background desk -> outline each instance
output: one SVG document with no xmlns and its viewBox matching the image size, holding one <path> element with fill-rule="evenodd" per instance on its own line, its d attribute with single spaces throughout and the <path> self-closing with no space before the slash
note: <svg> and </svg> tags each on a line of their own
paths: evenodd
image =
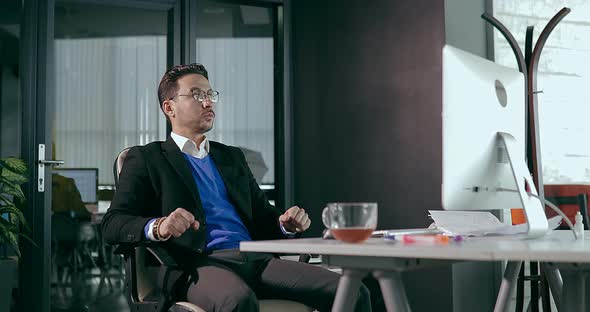
<svg viewBox="0 0 590 312">
<path fill-rule="evenodd" d="M 514 237 L 473 238 L 457 244 L 441 245 L 407 245 L 397 242 L 387 242 L 381 239 L 373 238 L 362 244 L 348 244 L 333 240 L 323 240 L 319 238 L 248 242 L 240 243 L 240 250 L 248 252 L 298 253 L 320 254 L 326 264 L 340 266 L 344 269 L 334 305 L 333 311 L 349 311 L 353 305 L 350 300 L 356 297 L 349 295 L 357 291 L 362 276 L 368 272 L 372 272 L 379 281 L 388 311 L 410 311 L 399 273 L 402 271 L 435 265 L 448 264 L 454 261 L 510 261 L 505 273 L 496 304 L 496 310 L 500 311 L 506 308 L 521 261 L 527 260 L 546 262 L 553 268 L 562 270 L 564 311 L 584 311 L 584 299 L 586 295 L 584 288 L 584 275 L 579 272 L 590 272 L 590 231 L 586 231 L 585 240 L 574 241 L 571 231 L 555 231 L 541 239 L 525 240 Z"/>
</svg>

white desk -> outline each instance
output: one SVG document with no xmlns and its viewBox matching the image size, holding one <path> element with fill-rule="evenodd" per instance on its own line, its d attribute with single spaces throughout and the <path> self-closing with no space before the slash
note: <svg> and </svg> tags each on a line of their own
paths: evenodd
<svg viewBox="0 0 590 312">
<path fill-rule="evenodd" d="M 319 238 L 245 242 L 240 243 L 240 250 L 247 252 L 296 253 L 320 254 L 326 264 L 343 267 L 343 275 L 340 282 L 332 311 L 350 311 L 354 305 L 354 299 L 362 278 L 366 273 L 371 272 L 379 281 L 388 311 L 410 311 L 400 275 L 401 271 L 436 265 L 451 263 L 455 261 L 509 261 L 497 299 L 495 311 L 505 311 L 522 261 L 537 261 L 547 263 L 548 277 L 557 298 L 556 303 L 563 301 L 562 311 L 584 311 L 585 298 L 584 281 L 585 275 L 579 272 L 590 272 L 590 231 L 586 231 L 585 240 L 575 241 L 570 231 L 555 231 L 551 234 L 539 239 L 525 240 L 513 237 L 471 238 L 461 243 L 444 245 L 408 245 L 398 242 L 388 242 L 378 238 L 372 238 L 362 244 L 348 244 L 333 240 L 323 240 Z M 563 282 L 563 292 L 560 277 L 558 269 L 562 270 Z"/>
</svg>

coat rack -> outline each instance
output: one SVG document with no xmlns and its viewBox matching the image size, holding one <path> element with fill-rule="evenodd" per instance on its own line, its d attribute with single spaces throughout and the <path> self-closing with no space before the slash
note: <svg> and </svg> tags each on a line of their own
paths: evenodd
<svg viewBox="0 0 590 312">
<path fill-rule="evenodd" d="M 535 186 L 538 191 L 540 200 L 544 202 L 544 191 L 542 175 L 542 166 L 539 133 L 538 94 L 543 92 L 537 89 L 537 82 L 538 66 L 541 53 L 549 36 L 560 21 L 572 11 L 566 6 L 554 15 L 542 31 L 533 49 L 533 26 L 528 26 L 526 31 L 524 57 L 519 45 L 509 30 L 498 20 L 488 13 L 484 13 L 481 17 L 497 29 L 508 42 L 517 60 L 518 68 L 526 77 L 525 85 L 526 103 L 527 143 L 527 163 L 532 175 Z M 556 269 L 546 269 L 542 267 L 540 279 L 543 293 L 543 311 L 550 311 L 549 293 L 545 278 L 549 279 L 556 306 L 560 307 L 562 284 L 560 274 Z M 538 303 L 539 285 L 531 282 L 531 312 L 538 312 Z M 522 310 L 523 302 L 524 280 L 519 283 L 517 290 L 517 306 Z M 530 262 L 531 275 L 538 271 L 537 262 Z M 520 274 L 524 274 L 523 267 Z M 511 264 L 516 267 L 516 263 Z"/>
</svg>

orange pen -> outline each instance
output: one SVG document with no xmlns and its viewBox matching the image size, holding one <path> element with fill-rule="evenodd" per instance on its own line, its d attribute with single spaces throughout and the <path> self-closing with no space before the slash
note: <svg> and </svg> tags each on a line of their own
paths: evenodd
<svg viewBox="0 0 590 312">
<path fill-rule="evenodd" d="M 402 235 L 402 237 L 401 241 L 402 241 L 407 244 L 419 243 L 426 244 L 448 244 L 450 240 L 449 236 L 445 235 L 438 234 L 436 235 Z"/>
</svg>

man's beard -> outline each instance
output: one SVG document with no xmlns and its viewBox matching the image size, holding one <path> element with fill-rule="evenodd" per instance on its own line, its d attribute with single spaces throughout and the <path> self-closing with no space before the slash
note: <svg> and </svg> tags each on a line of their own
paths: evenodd
<svg viewBox="0 0 590 312">
<path fill-rule="evenodd" d="M 201 127 L 200 126 L 201 132 L 202 134 L 203 132 L 203 134 L 208 132 L 213 129 L 214 121 L 215 120 L 212 120 L 210 126 L 208 125 Z"/>
</svg>

